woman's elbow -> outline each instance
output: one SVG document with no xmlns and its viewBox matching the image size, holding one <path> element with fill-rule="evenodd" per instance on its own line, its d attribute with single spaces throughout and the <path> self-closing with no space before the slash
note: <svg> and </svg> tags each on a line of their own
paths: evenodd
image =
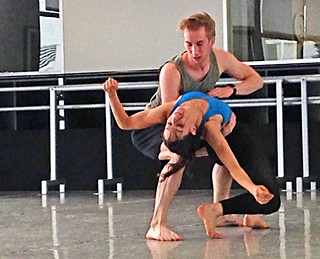
<svg viewBox="0 0 320 259">
<path fill-rule="evenodd" d="M 126 126 L 122 126 L 122 125 L 118 127 L 122 130 L 133 130 L 134 128 Z"/>
<path fill-rule="evenodd" d="M 133 129 L 130 124 L 126 123 L 118 123 L 118 127 L 122 130 L 132 130 Z"/>
</svg>

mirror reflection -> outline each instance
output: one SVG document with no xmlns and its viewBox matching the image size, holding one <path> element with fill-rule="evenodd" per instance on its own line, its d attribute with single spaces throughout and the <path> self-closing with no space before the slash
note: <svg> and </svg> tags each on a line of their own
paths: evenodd
<svg viewBox="0 0 320 259">
<path fill-rule="evenodd" d="M 0 72 L 13 72 L 36 71 L 45 71 L 49 72 L 62 70 L 62 27 L 59 10 L 59 0 L 30 0 L 26 1 L 16 0 L 0 0 L 0 13 L 2 26 L 0 26 L 1 41 L 0 42 L 0 56 L 2 61 L 6 61 L 0 63 Z"/>
<path fill-rule="evenodd" d="M 311 0 L 300 0 L 296 1 L 288 0 L 279 1 L 275 0 L 229 0 L 229 20 L 228 24 L 229 32 L 229 46 L 239 59 L 246 61 L 285 60 L 319 58 L 319 45 L 320 41 L 319 18 L 315 10 L 319 10 L 320 6 L 320 2 Z"/>
</svg>

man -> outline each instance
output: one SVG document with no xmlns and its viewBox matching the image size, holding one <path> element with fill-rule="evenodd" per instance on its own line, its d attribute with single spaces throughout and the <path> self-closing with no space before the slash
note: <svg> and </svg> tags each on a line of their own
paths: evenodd
<svg viewBox="0 0 320 259">
<path fill-rule="evenodd" d="M 232 54 L 223 50 L 214 47 L 215 39 L 215 21 L 206 13 L 198 13 L 190 16 L 180 22 L 180 28 L 184 41 L 185 52 L 175 57 L 164 65 L 161 69 L 159 77 L 159 87 L 147 108 L 152 108 L 164 102 L 176 100 L 182 93 L 194 90 L 202 91 L 212 96 L 223 98 L 227 98 L 234 95 L 246 95 L 254 92 L 263 87 L 263 79 L 250 67 L 236 59 Z M 161 241 L 177 241 L 183 238 L 168 228 L 166 221 L 170 204 L 181 183 L 183 173 L 183 169 L 162 181 L 159 180 L 156 193 L 154 213 L 150 224 L 150 228 L 146 235 L 146 239 L 155 239 Z M 163 125 L 155 125 L 157 126 L 144 130 L 134 131 L 132 135 L 133 144 L 142 152 L 146 155 L 154 159 L 157 157 L 162 140 Z M 213 203 L 228 197 L 232 181 L 232 177 L 224 166 L 215 164 L 212 175 L 214 192 L 213 197 Z M 257 216 L 245 216 L 244 220 L 237 218 L 237 224 L 263 228 L 268 227 L 267 223 Z M 216 83 L 223 72 L 240 81 L 234 85 L 230 85 L 223 87 L 215 87 Z M 175 158 L 167 154 L 161 145 L 163 150 L 159 155 L 159 159 L 163 161 L 163 166 L 170 160 Z"/>
</svg>

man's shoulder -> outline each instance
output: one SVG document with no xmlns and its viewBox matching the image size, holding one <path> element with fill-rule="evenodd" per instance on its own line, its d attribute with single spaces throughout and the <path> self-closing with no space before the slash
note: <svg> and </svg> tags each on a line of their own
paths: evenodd
<svg viewBox="0 0 320 259">
<path fill-rule="evenodd" d="M 233 54 L 229 52 L 222 49 L 216 48 L 213 49 L 213 50 L 215 54 L 217 62 L 218 63 L 221 70 L 221 71 L 225 71 L 230 65 L 235 63 L 236 59 Z"/>
<path fill-rule="evenodd" d="M 216 56 L 221 56 L 223 57 L 232 55 L 231 53 L 227 51 L 220 48 L 212 48 L 214 53 L 215 53 Z"/>
<path fill-rule="evenodd" d="M 168 61 L 166 64 L 165 63 L 161 69 L 161 73 L 179 73 L 179 70 L 176 64 L 172 62 Z"/>
</svg>

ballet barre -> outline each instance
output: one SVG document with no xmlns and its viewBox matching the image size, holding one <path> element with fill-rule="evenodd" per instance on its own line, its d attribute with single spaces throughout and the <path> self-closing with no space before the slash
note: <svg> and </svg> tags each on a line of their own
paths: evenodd
<svg viewBox="0 0 320 259">
<path fill-rule="evenodd" d="M 283 106 L 299 105 L 301 107 L 302 151 L 302 162 L 303 167 L 302 174 L 291 181 L 286 181 L 286 191 L 292 191 L 295 183 L 296 192 L 303 192 L 304 188 L 304 183 L 310 184 L 310 188 L 306 189 L 313 191 L 317 189 L 316 182 L 314 178 L 310 175 L 309 160 L 308 105 L 316 105 L 320 104 L 320 96 L 307 96 L 307 88 L 309 82 L 320 82 L 320 75 L 302 75 L 297 76 L 264 77 L 264 83 L 270 85 L 274 85 L 276 90 L 275 98 L 264 97 L 260 98 L 230 99 L 225 101 L 232 107 L 276 107 L 277 156 L 277 176 L 280 180 L 285 178 L 284 167 L 285 169 L 284 159 L 283 126 Z M 57 120 L 59 111 L 70 109 L 105 109 L 106 169 L 106 179 L 98 179 L 97 188 L 97 194 L 103 194 L 105 185 L 116 185 L 116 192 L 123 192 L 123 178 L 114 178 L 113 169 L 112 134 L 112 114 L 109 106 L 107 94 L 105 92 L 105 102 L 96 104 L 60 104 L 57 97 L 59 93 L 71 91 L 103 91 L 102 84 L 94 84 L 72 85 L 65 84 L 63 77 L 58 77 L 56 85 L 48 86 L 6 87 L 0 88 L 0 94 L 4 92 L 45 91 L 49 92 L 49 105 L 14 107 L 0 107 L 0 112 L 49 110 L 50 124 L 49 128 L 50 134 L 50 171 L 49 180 L 41 180 L 41 194 L 46 195 L 52 186 L 59 186 L 59 192 L 64 193 L 66 182 L 57 175 Z M 119 83 L 119 91 L 124 90 L 128 91 L 152 89 L 156 90 L 158 86 L 158 81 L 143 81 L 141 82 Z M 283 97 L 284 84 L 294 84 L 300 84 L 301 95 L 298 97 Z M 136 111 L 143 110 L 148 100 L 144 102 L 135 102 L 123 103 L 126 111 Z M 230 83 L 236 83 L 236 80 L 222 79 L 218 83 L 218 85 L 224 85 Z"/>
</svg>

